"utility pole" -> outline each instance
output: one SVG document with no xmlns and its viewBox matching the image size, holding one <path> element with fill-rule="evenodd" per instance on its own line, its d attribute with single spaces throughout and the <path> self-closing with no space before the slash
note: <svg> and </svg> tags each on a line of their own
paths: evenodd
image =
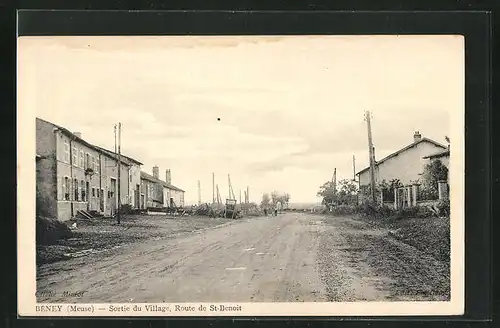
<svg viewBox="0 0 500 328">
<path fill-rule="evenodd" d="M 117 223 L 120 224 L 120 220 L 121 200 L 121 123 L 119 123 L 118 126 L 118 200 L 117 219 Z"/>
<path fill-rule="evenodd" d="M 353 181 L 356 181 L 356 176 L 355 161 L 355 155 L 353 155 Z"/>
<path fill-rule="evenodd" d="M 221 202 L 221 198 L 218 186 L 218 184 L 216 185 L 217 199 L 217 203 L 220 204 Z"/>
<path fill-rule="evenodd" d="M 198 205 L 201 205 L 201 187 L 200 180 L 198 180 Z"/>
<path fill-rule="evenodd" d="M 336 187 L 337 181 L 336 168 L 334 168 L 333 181 L 333 189 L 334 203 L 336 203 L 336 191 L 337 193 Z"/>
<path fill-rule="evenodd" d="M 246 198 L 246 202 L 249 203 L 249 186 L 247 186 Z"/>
<path fill-rule="evenodd" d="M 212 173 L 212 197 L 213 195 L 212 200 L 213 205 L 215 202 L 215 175 L 216 174 Z"/>
<path fill-rule="evenodd" d="M 376 197 L 375 188 L 376 188 L 375 181 L 375 162 L 374 149 L 372 140 L 371 121 L 371 114 L 368 110 L 365 113 L 365 119 L 367 123 L 368 137 L 368 141 L 370 161 L 370 170 L 371 188 L 371 192 L 372 200 L 375 204 L 376 201 Z"/>
</svg>

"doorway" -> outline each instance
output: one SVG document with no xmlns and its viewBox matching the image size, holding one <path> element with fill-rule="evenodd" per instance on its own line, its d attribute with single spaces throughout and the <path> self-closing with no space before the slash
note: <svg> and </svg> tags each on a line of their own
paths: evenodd
<svg viewBox="0 0 500 328">
<path fill-rule="evenodd" d="M 92 196 L 90 190 L 90 184 L 87 180 L 85 188 L 86 189 L 85 196 L 86 199 L 83 200 L 87 202 L 87 211 L 90 211 L 91 209 L 91 202 Z"/>
<path fill-rule="evenodd" d="M 110 184 L 109 197 L 109 203 L 111 216 L 113 216 L 116 214 L 117 204 L 116 185 L 116 180 L 117 179 L 111 178 Z"/>
</svg>

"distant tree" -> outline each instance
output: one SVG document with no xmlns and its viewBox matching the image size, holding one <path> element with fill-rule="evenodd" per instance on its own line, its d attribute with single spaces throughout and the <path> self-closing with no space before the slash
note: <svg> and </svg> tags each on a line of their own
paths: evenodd
<svg viewBox="0 0 500 328">
<path fill-rule="evenodd" d="M 262 197 L 261 206 L 262 209 L 268 209 L 270 207 L 271 199 L 271 198 L 268 193 L 264 193 Z"/>
<path fill-rule="evenodd" d="M 271 194 L 271 201 L 274 207 L 279 201 L 280 199 L 280 196 L 278 192 L 277 191 L 273 191 Z"/>
<path fill-rule="evenodd" d="M 283 197 L 282 195 L 283 200 L 283 204 L 287 207 L 285 208 L 288 208 L 289 203 L 291 196 L 290 198 L 290 194 L 286 193 L 284 193 Z"/>
<path fill-rule="evenodd" d="M 322 197 L 322 204 L 328 206 L 333 205 L 337 200 L 336 194 L 334 189 L 334 185 L 332 181 L 328 181 L 321 185 L 319 190 L 317 194 L 320 197 Z"/>
<path fill-rule="evenodd" d="M 337 203 L 344 204 L 355 204 L 357 201 L 358 186 L 355 182 L 349 179 L 344 179 L 338 182 L 337 188 L 336 199 Z"/>
</svg>

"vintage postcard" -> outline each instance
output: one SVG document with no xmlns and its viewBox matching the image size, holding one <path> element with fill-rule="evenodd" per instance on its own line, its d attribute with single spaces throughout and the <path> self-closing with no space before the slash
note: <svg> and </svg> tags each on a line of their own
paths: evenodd
<svg viewBox="0 0 500 328">
<path fill-rule="evenodd" d="M 456 35 L 302 36 L 34 36 L 18 38 L 18 303 L 20 316 L 325 316 L 457 315 L 464 313 L 464 135 L 465 61 L 464 37 Z"/>
</svg>

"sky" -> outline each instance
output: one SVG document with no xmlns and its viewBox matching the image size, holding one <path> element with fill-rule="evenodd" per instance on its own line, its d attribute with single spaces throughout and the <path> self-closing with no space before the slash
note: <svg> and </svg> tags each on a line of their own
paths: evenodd
<svg viewBox="0 0 500 328">
<path fill-rule="evenodd" d="M 23 37 L 19 39 L 18 62 L 18 91 L 25 104 L 35 109 L 36 116 L 81 133 L 86 141 L 114 150 L 114 124 L 122 122 L 122 153 L 143 162 L 142 170 L 151 174 L 153 166 L 158 165 L 163 180 L 166 168 L 171 170 L 173 184 L 185 190 L 185 202 L 192 205 L 198 201 L 198 179 L 201 185 L 203 203 L 212 201 L 212 172 L 224 199 L 228 194 L 228 173 L 237 199 L 249 185 L 250 200 L 259 203 L 264 192 L 289 192 L 292 202 L 309 203 L 321 201 L 316 194 L 321 184 L 331 179 L 335 167 L 338 179 L 353 179 L 353 154 L 357 172 L 368 165 L 367 129 L 363 111 L 372 112 L 372 131 L 377 160 L 411 143 L 414 131 L 443 144 L 450 130 L 449 117 L 462 110 L 464 93 L 464 48 L 461 36 L 301 36 L 273 37 L 238 36 L 198 37 L 192 36 L 136 37 L 72 36 L 68 37 Z"/>
</svg>

